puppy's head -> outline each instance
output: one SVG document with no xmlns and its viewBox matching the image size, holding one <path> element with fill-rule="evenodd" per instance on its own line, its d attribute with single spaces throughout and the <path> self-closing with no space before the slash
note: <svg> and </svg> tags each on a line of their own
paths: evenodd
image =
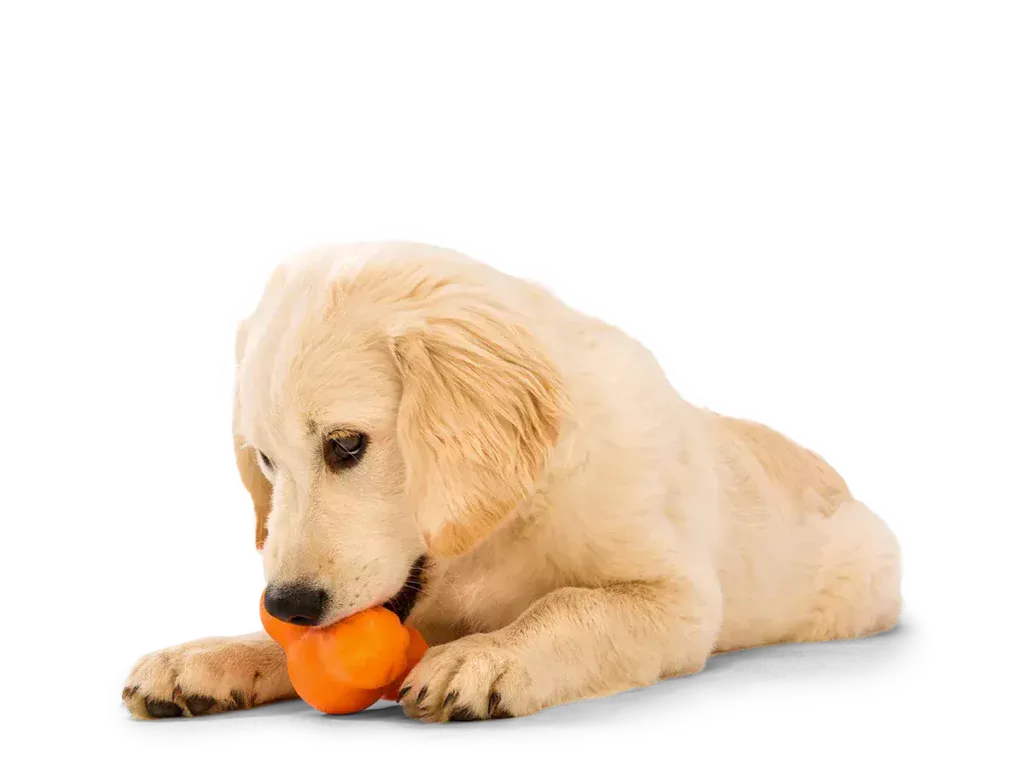
<svg viewBox="0 0 1024 768">
<path fill-rule="evenodd" d="M 294 623 L 326 624 L 375 604 L 387 604 L 405 617 L 418 594 L 425 557 L 446 558 L 461 555 L 501 524 L 530 495 L 556 437 L 563 406 L 559 376 L 526 327 L 526 319 L 501 301 L 498 277 L 460 260 L 387 253 L 368 260 L 346 250 L 325 252 L 277 270 L 258 308 L 239 332 L 235 427 L 238 467 L 255 503 L 257 546 L 263 549 L 268 611 Z"/>
</svg>

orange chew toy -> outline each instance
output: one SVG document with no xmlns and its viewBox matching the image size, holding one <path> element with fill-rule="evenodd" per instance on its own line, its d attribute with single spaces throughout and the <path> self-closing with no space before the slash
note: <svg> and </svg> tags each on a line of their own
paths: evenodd
<svg viewBox="0 0 1024 768">
<path fill-rule="evenodd" d="M 370 608 L 325 628 L 297 626 L 277 619 L 266 611 L 261 594 L 260 617 L 266 632 L 285 650 L 289 677 L 298 695 L 316 709 L 329 714 L 347 714 L 365 709 L 381 698 L 394 700 L 407 674 L 425 654 L 428 646 L 416 630 L 403 625 L 396 614 L 382 607 Z"/>
</svg>

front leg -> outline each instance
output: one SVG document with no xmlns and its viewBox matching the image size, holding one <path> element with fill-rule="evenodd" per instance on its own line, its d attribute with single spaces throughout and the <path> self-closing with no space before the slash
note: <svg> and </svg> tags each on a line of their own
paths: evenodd
<svg viewBox="0 0 1024 768">
<path fill-rule="evenodd" d="M 706 578 L 701 588 L 686 579 L 668 581 L 623 583 L 600 588 L 561 588 L 538 600 L 510 625 L 492 633 L 471 635 L 430 650 L 409 677 L 398 698 L 409 716 L 429 721 L 470 720 L 526 715 L 548 706 L 646 685 L 667 677 L 700 671 L 712 649 L 720 622 L 721 602 L 716 583 Z"/>
<path fill-rule="evenodd" d="M 236 637 L 214 637 L 194 641 L 143 656 L 134 666 L 125 683 L 122 696 L 131 714 L 141 719 L 202 715 L 247 708 L 296 696 L 287 675 L 286 659 L 283 650 L 263 632 Z"/>
</svg>

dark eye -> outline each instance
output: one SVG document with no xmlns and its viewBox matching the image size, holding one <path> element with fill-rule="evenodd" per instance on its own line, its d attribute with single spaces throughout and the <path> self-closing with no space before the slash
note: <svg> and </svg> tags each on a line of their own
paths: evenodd
<svg viewBox="0 0 1024 768">
<path fill-rule="evenodd" d="M 274 464 L 266 454 L 261 451 L 257 451 L 260 460 L 268 472 L 274 472 Z"/>
<path fill-rule="evenodd" d="M 365 434 L 353 432 L 335 433 L 324 443 L 324 458 L 327 465 L 331 470 L 336 472 L 353 466 L 359 461 L 366 448 L 367 438 Z"/>
</svg>

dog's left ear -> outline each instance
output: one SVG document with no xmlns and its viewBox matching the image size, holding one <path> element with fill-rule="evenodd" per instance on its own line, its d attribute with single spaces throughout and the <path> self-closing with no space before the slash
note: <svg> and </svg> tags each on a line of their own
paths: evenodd
<svg viewBox="0 0 1024 768">
<path fill-rule="evenodd" d="M 255 451 L 245 444 L 239 433 L 238 424 L 238 396 L 236 379 L 236 390 L 234 398 L 233 421 L 234 449 L 237 467 L 244 486 L 251 496 L 256 518 L 255 531 L 256 550 L 262 549 L 267 536 L 267 521 L 269 517 L 271 506 L 272 487 L 257 464 Z M 246 324 L 244 320 L 239 326 L 236 337 L 236 366 L 240 362 L 246 339 Z"/>
<path fill-rule="evenodd" d="M 502 308 L 484 307 L 420 319 L 394 336 L 391 346 L 404 387 L 398 414 L 398 441 L 407 465 L 407 487 L 429 550 L 436 556 L 454 556 L 465 552 L 502 522 L 529 496 L 556 440 L 564 411 L 564 388 L 558 372 L 523 324 Z"/>
<path fill-rule="evenodd" d="M 255 542 L 257 551 L 262 548 L 267 536 L 267 521 L 269 517 L 271 505 L 272 487 L 258 466 L 253 449 L 243 443 L 240 436 L 234 435 L 234 447 L 237 467 L 243 483 L 252 498 L 256 519 L 255 530 Z"/>
</svg>

